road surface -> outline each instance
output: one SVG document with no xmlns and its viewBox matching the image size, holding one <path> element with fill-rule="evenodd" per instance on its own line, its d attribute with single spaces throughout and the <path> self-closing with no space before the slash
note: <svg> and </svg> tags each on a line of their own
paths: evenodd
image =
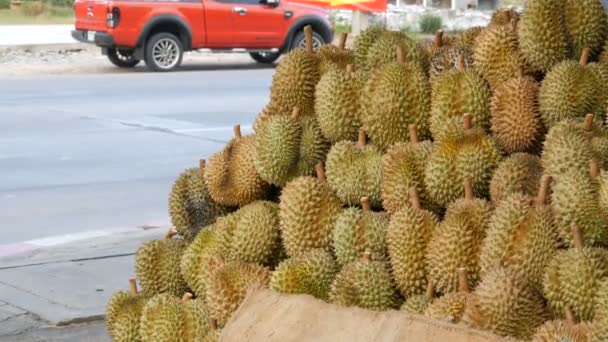
<svg viewBox="0 0 608 342">
<path fill-rule="evenodd" d="M 243 125 L 243 133 L 248 133 L 254 118 L 267 102 L 272 69 L 164 73 L 132 73 L 105 75 L 59 76 L 13 79 L 0 83 L 0 223 L 0 255 L 9 253 L 25 241 L 42 246 L 138 227 L 168 225 L 167 198 L 173 180 L 184 168 L 196 166 L 200 158 L 207 158 L 222 147 L 232 136 L 232 126 L 236 123 Z"/>
</svg>

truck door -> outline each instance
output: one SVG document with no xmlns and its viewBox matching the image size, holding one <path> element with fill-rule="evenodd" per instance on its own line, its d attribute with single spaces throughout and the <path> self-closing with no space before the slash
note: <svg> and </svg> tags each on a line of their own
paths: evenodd
<svg viewBox="0 0 608 342">
<path fill-rule="evenodd" d="M 259 0 L 234 0 L 233 7 L 233 21 L 235 46 L 241 48 L 277 48 L 282 46 L 286 33 L 288 16 L 287 18 L 282 5 L 276 6 L 261 4 Z"/>
<path fill-rule="evenodd" d="M 235 4 L 231 2 L 233 0 L 204 0 L 205 20 L 205 32 L 207 37 L 205 47 L 208 48 L 231 48 L 235 47 L 234 31 L 233 8 Z"/>
</svg>

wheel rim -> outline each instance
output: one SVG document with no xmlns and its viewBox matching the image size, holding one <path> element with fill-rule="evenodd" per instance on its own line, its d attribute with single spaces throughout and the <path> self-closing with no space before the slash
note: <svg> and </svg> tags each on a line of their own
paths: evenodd
<svg viewBox="0 0 608 342">
<path fill-rule="evenodd" d="M 319 48 L 323 45 L 323 42 L 318 38 L 314 36 L 313 37 L 312 41 L 313 49 L 313 50 L 317 50 Z M 301 48 L 306 48 L 306 39 L 303 39 L 300 43 L 298 47 Z"/>
<path fill-rule="evenodd" d="M 167 38 L 163 38 L 156 42 L 152 50 L 152 56 L 156 65 L 162 69 L 170 69 L 174 67 L 178 62 L 179 58 L 179 47 L 175 41 Z"/>
</svg>

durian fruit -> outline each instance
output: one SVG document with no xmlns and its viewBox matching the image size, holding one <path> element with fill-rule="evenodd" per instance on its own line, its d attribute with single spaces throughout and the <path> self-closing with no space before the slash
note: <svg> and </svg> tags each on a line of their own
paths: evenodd
<svg viewBox="0 0 608 342">
<path fill-rule="evenodd" d="M 428 306 L 424 312 L 424 315 L 430 318 L 437 320 L 446 321 L 452 323 L 458 323 L 461 319 L 464 313 L 466 305 L 470 301 L 471 293 L 466 268 L 460 268 L 457 270 L 458 280 L 458 291 L 449 293 L 435 300 Z"/>
<path fill-rule="evenodd" d="M 129 278 L 130 288 L 130 292 L 123 291 L 119 291 L 113 294 L 108 301 L 105 318 L 106 328 L 112 340 L 117 342 L 140 341 L 141 339 L 139 330 L 141 313 L 145 304 L 145 300 L 143 296 L 138 295 L 137 285 L 135 278 Z"/>
<path fill-rule="evenodd" d="M 592 323 L 590 324 L 592 341 L 608 341 L 608 280 L 603 280 L 599 285 L 598 290 L 596 296 L 596 303 L 594 319 Z"/>
<path fill-rule="evenodd" d="M 495 88 L 491 102 L 491 132 L 498 146 L 507 153 L 526 152 L 538 152 L 545 132 L 540 115 L 538 101 L 539 84 L 532 78 L 525 76 L 520 69 L 520 74 L 516 77 L 508 80 L 504 80 Z"/>
<path fill-rule="evenodd" d="M 443 75 L 433 83 L 430 129 L 434 139 L 439 140 L 462 127 L 462 116 L 466 114 L 470 115 L 473 125 L 484 130 L 490 129 L 490 105 L 491 93 L 487 84 L 476 71 L 471 69 L 467 70 L 464 69 L 464 56 L 460 55 L 457 68 Z"/>
<path fill-rule="evenodd" d="M 572 42 L 573 54 L 574 58 L 580 58 L 585 48 L 591 48 L 591 56 L 598 56 L 608 35 L 608 16 L 603 3 L 599 0 L 566 0 L 564 3 L 564 15 L 566 27 Z"/>
<path fill-rule="evenodd" d="M 207 290 L 206 299 L 211 317 L 217 321 L 218 326 L 223 327 L 245 297 L 249 289 L 259 287 L 267 287 L 270 275 L 269 270 L 266 268 L 256 264 L 237 262 L 226 263 L 226 264 L 214 272 Z"/>
<path fill-rule="evenodd" d="M 355 63 L 355 69 L 359 78 L 364 81 L 368 79 L 371 73 L 372 69 L 368 62 L 368 52 L 372 46 L 385 31 L 383 28 L 372 26 L 370 26 L 359 34 L 355 39 L 354 43 Z"/>
<path fill-rule="evenodd" d="M 281 115 L 269 118 L 255 134 L 255 152 L 254 162 L 255 168 L 261 179 L 267 182 L 281 187 L 294 178 L 301 176 L 314 175 L 315 165 L 324 159 L 329 147 L 314 117 L 308 116 L 300 116 L 299 108 L 294 108 L 291 117 Z"/>
<path fill-rule="evenodd" d="M 324 74 L 316 87 L 315 100 L 315 111 L 319 127 L 324 135 L 329 141 L 334 142 L 345 140 L 356 140 L 361 123 L 359 118 L 361 109 L 360 98 L 363 85 L 357 76 L 352 72 L 352 65 L 348 65 L 345 70 L 331 70 Z"/>
<path fill-rule="evenodd" d="M 562 250 L 555 256 L 546 269 L 543 285 L 543 292 L 554 312 L 563 314 L 566 307 L 570 308 L 577 320 L 591 321 L 594 317 L 597 301 L 596 295 L 601 283 L 608 279 L 608 250 L 601 248 L 585 247 L 580 228 L 574 224 L 572 228 L 574 247 L 567 250 Z"/>
<path fill-rule="evenodd" d="M 437 291 L 444 293 L 456 291 L 459 285 L 458 274 L 458 268 L 465 268 L 469 279 L 469 287 L 474 288 L 478 281 L 480 268 L 479 259 L 481 248 L 492 213 L 492 209 L 488 202 L 482 199 L 475 199 L 473 193 L 473 185 L 471 177 L 467 177 L 464 183 L 465 193 L 464 199 L 460 199 L 448 206 L 443 222 L 439 224 L 432 235 L 427 247 L 426 255 L 428 280 L 433 282 Z"/>
<path fill-rule="evenodd" d="M 485 27 L 478 26 L 474 26 L 469 28 L 462 32 L 456 44 L 459 47 L 469 49 L 473 49 L 477 38 L 485 29 Z"/>
<path fill-rule="evenodd" d="M 276 69 L 272 79 L 270 100 L 277 109 L 278 112 L 289 113 L 295 108 L 300 108 L 300 115 L 314 115 L 314 90 L 320 78 L 319 63 L 319 59 L 314 52 L 312 42 L 312 27 L 308 25 L 304 27 L 304 32 L 306 36 L 306 49 L 297 48 L 293 49 L 283 57 Z"/>
<path fill-rule="evenodd" d="M 480 256 L 481 274 L 482 280 L 485 274 L 490 273 L 497 263 L 504 265 L 528 280 L 531 285 L 539 289 L 541 288 L 545 269 L 557 251 L 558 236 L 550 206 L 546 205 L 549 196 L 551 177 L 546 175 L 542 179 L 540 188 L 536 197 L 533 201 L 530 196 L 516 193 L 504 199 L 495 210 L 489 224 L 486 237 L 483 242 Z"/>
<path fill-rule="evenodd" d="M 135 269 L 142 288 L 142 292 L 145 297 L 150 297 L 157 294 L 166 293 L 176 296 L 181 296 L 186 290 L 186 284 L 181 275 L 180 268 L 180 264 L 183 253 L 187 245 L 185 241 L 180 239 L 171 239 L 177 232 L 172 228 L 167 234 L 163 240 L 153 240 L 144 242 L 137 251 L 135 258 Z"/>
<path fill-rule="evenodd" d="M 478 36 L 473 52 L 474 65 L 479 72 L 488 82 L 491 88 L 495 89 L 506 81 L 517 76 L 520 69 L 524 67 L 524 62 L 519 47 L 517 32 L 515 21 L 507 25 L 491 25 Z"/>
<path fill-rule="evenodd" d="M 493 14 L 487 27 L 506 26 L 511 25 L 518 22 L 520 18 L 519 12 L 513 8 L 505 8 L 496 10 Z"/>
<path fill-rule="evenodd" d="M 188 286 L 194 293 L 198 297 L 204 297 L 206 293 L 206 289 L 211 275 L 220 265 L 218 258 L 224 256 L 223 244 L 221 242 L 221 237 L 218 231 L 223 229 L 221 220 L 213 225 L 208 227 L 200 232 L 192 243 L 184 251 L 180 265 L 181 274 Z"/>
<path fill-rule="evenodd" d="M 554 65 L 568 58 L 570 54 L 568 35 L 565 24 L 564 15 L 564 7 L 565 1 L 561 0 L 528 0 L 525 4 L 523 12 L 518 24 L 518 34 L 521 51 L 527 63 L 535 70 L 542 72 L 547 72 L 552 69 Z"/>
<path fill-rule="evenodd" d="M 394 46 L 398 46 L 403 51 L 403 62 L 410 64 L 415 65 L 425 71 L 424 58 L 415 41 L 410 38 L 407 34 L 399 31 L 384 31 L 376 40 L 373 45 L 369 48 L 367 56 L 367 64 L 372 70 L 380 67 L 386 64 L 392 64 L 399 61 L 399 57 Z"/>
<path fill-rule="evenodd" d="M 336 46 L 329 44 L 324 45 L 317 49 L 315 53 L 319 60 L 319 65 L 320 75 L 322 76 L 329 71 L 335 69 L 345 69 L 348 64 L 352 65 L 354 62 L 354 52 L 346 49 L 347 33 L 340 33 L 338 46 Z"/>
<path fill-rule="evenodd" d="M 437 205 L 431 202 L 427 194 L 424 182 L 425 172 L 425 168 L 431 154 L 433 146 L 431 141 L 425 141 L 419 142 L 416 127 L 410 124 L 410 143 L 399 143 L 391 146 L 383 157 L 382 182 L 382 194 L 383 206 L 388 213 L 392 215 L 410 203 L 404 202 L 402 194 L 408 191 L 411 187 L 415 187 L 418 193 L 423 208 L 430 209 L 436 209 Z"/>
<path fill-rule="evenodd" d="M 392 269 L 392 273 L 397 287 L 402 295 L 406 298 L 424 293 L 427 287 L 426 256 L 426 248 L 438 224 L 438 219 L 434 214 L 421 208 L 420 199 L 416 188 L 412 187 L 409 191 L 411 206 L 404 207 L 392 216 L 388 227 L 387 236 L 388 248 Z"/>
<path fill-rule="evenodd" d="M 556 222 L 559 228 L 560 237 L 566 245 L 573 246 L 575 242 L 572 237 L 571 232 L 568 228 L 575 224 L 581 229 L 584 241 L 589 246 L 604 246 L 608 241 L 608 215 L 602 209 L 600 205 L 600 181 L 598 180 L 600 171 L 596 160 L 590 160 L 588 171 L 585 173 L 578 173 L 574 172 L 568 173 L 556 178 L 551 202 Z"/>
<path fill-rule="evenodd" d="M 281 235 L 285 250 L 288 256 L 292 257 L 312 249 L 321 248 L 330 251 L 332 244 L 332 234 L 335 223 L 342 209 L 342 204 L 327 185 L 322 163 L 317 165 L 317 178 L 309 177 L 299 177 L 288 183 L 282 192 L 280 199 L 279 212 Z"/>
<path fill-rule="evenodd" d="M 269 265 L 275 254 L 279 252 L 280 248 L 279 208 L 278 204 L 267 201 L 257 201 L 243 207 L 236 212 L 225 217 L 219 218 L 218 223 L 222 227 L 216 231 L 220 236 L 220 243 L 222 246 L 222 255 L 227 262 L 235 261 L 260 264 Z"/>
<path fill-rule="evenodd" d="M 419 50 L 423 53 L 423 57 L 427 60 L 424 64 L 429 66 L 429 74 L 431 82 L 439 75 L 451 69 L 455 66 L 456 60 L 453 58 L 454 54 L 449 52 L 451 52 L 463 49 L 458 49 L 454 46 L 457 40 L 455 37 L 445 37 L 442 30 L 438 30 L 433 41 L 418 41 Z"/>
<path fill-rule="evenodd" d="M 269 188 L 269 184 L 262 180 L 256 170 L 255 165 L 255 152 L 256 146 L 254 136 L 241 136 L 240 125 L 235 125 L 234 128 L 235 137 L 225 146 L 223 150 L 215 154 L 209 159 L 204 176 L 205 183 L 211 197 L 219 204 L 231 206 L 242 206 L 264 197 Z"/>
<path fill-rule="evenodd" d="M 181 300 L 177 297 L 166 294 L 161 294 L 151 298 L 146 304 L 141 315 L 140 332 L 143 342 L 161 342 L 184 341 L 193 342 L 198 341 L 202 342 L 211 341 L 207 336 L 212 332 L 209 316 L 209 312 L 203 300 L 199 298 L 193 300 L 191 293 L 186 293 Z"/>
<path fill-rule="evenodd" d="M 327 182 L 330 187 L 342 201 L 344 203 L 351 206 L 357 205 L 362 197 L 368 197 L 373 207 L 377 208 L 381 207 L 382 158 L 383 156 L 382 151 L 375 145 L 367 144 L 366 133 L 362 128 L 359 133 L 359 138 L 357 143 L 346 141 L 342 141 L 335 144 L 330 150 L 327 156 L 326 166 Z"/>
<path fill-rule="evenodd" d="M 389 216 L 383 212 L 373 212 L 368 197 L 362 197 L 361 202 L 362 210 L 354 207 L 348 208 L 341 213 L 336 222 L 333 234 L 333 249 L 337 260 L 340 265 L 344 265 L 361 258 L 365 251 L 369 251 L 373 260 L 387 260 L 387 250 L 386 235 L 389 222 Z"/>
<path fill-rule="evenodd" d="M 494 205 L 497 206 L 506 198 L 513 194 L 519 194 L 533 196 L 536 192 L 540 184 L 540 180 L 543 173 L 539 156 L 524 153 L 515 153 L 501 161 L 495 171 L 490 184 L 490 197 Z"/>
<path fill-rule="evenodd" d="M 365 253 L 362 259 L 353 262 L 344 266 L 335 279 L 332 285 L 330 293 L 330 302 L 348 307 L 355 306 L 371 310 L 380 311 L 385 311 L 391 309 L 395 309 L 399 307 L 400 301 L 389 272 L 387 264 L 383 261 L 372 261 L 370 253 Z"/>
<path fill-rule="evenodd" d="M 169 199 L 169 212 L 172 222 L 178 233 L 188 240 L 194 239 L 199 232 L 201 228 L 213 223 L 217 217 L 227 213 L 229 209 L 214 202 L 210 195 L 204 182 L 204 176 L 206 165 L 205 160 L 200 160 L 199 168 L 190 168 L 186 170 L 177 178 L 172 187 Z"/>
<path fill-rule="evenodd" d="M 459 60 L 463 55 L 464 69 L 469 69 L 474 68 L 473 51 L 469 48 L 454 46 L 449 46 L 442 49 L 433 56 L 430 61 L 429 76 L 431 87 L 443 75 L 452 70 L 457 68 L 459 64 Z"/>
<path fill-rule="evenodd" d="M 494 170 L 498 165 L 501 156 L 493 140 L 486 136 L 480 127 L 471 128 L 471 118 L 467 113 L 464 117 L 463 129 L 447 135 L 442 140 L 434 142 L 434 147 L 425 170 L 425 180 L 426 192 L 431 200 L 441 206 L 446 206 L 453 201 L 464 195 L 463 183 L 466 177 L 473 177 L 474 191 L 479 198 L 487 195 Z"/>
<path fill-rule="evenodd" d="M 425 294 L 412 296 L 406 299 L 399 310 L 405 312 L 412 314 L 423 314 L 428 307 L 432 304 L 435 299 L 434 296 L 434 288 L 432 282 L 427 282 L 427 288 Z"/>
<path fill-rule="evenodd" d="M 396 143 L 408 141 L 408 128 L 411 123 L 415 125 L 421 138 L 425 139 L 429 136 L 428 117 L 430 110 L 430 86 L 426 76 L 421 68 L 414 64 L 406 62 L 405 53 L 401 46 L 397 46 L 397 62 L 386 63 L 376 69 L 370 79 L 366 83 L 361 101 L 362 106 L 361 117 L 362 126 L 366 131 L 374 144 L 384 149 Z"/>
<path fill-rule="evenodd" d="M 570 309 L 567 306 L 566 311 L 566 320 L 556 320 L 548 321 L 539 327 L 537 329 L 532 339 L 533 342 L 554 342 L 558 341 L 581 342 L 586 342 L 590 341 L 590 325 L 586 322 L 581 322 L 577 324 Z"/>
<path fill-rule="evenodd" d="M 486 274 L 470 298 L 465 309 L 463 320 L 466 324 L 478 329 L 488 330 L 500 336 L 510 336 L 520 339 L 530 339 L 534 333 L 535 329 L 545 321 L 547 314 L 543 298 L 540 292 L 533 287 L 525 278 L 508 268 L 498 266 L 492 271 Z"/>
<path fill-rule="evenodd" d="M 603 101 L 602 86 L 598 82 L 597 75 L 587 65 L 590 51 L 587 47 L 584 51 L 579 63 L 569 60 L 557 64 L 546 76 L 542 82 L 539 93 L 539 106 L 542 119 L 547 128 L 551 128 L 563 120 L 581 118 L 589 113 L 596 114 L 602 114 L 605 109 Z"/>
<path fill-rule="evenodd" d="M 339 270 L 339 266 L 331 254 L 323 249 L 312 249 L 297 256 L 287 259 L 280 263 L 272 273 L 270 281 L 270 288 L 274 291 L 291 294 L 307 294 L 323 300 L 327 300 L 332 283 Z"/>
<path fill-rule="evenodd" d="M 605 66 L 608 65 L 608 39 L 607 39 L 603 47 L 603 50 L 600 56 L 599 57 L 599 62 L 600 64 Z"/>
</svg>

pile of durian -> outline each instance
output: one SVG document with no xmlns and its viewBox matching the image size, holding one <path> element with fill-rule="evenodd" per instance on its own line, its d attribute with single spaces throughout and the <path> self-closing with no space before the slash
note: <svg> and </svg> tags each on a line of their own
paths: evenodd
<svg viewBox="0 0 608 342">
<path fill-rule="evenodd" d="M 608 107 L 608 18 L 599 0 L 528 0 L 522 13 L 511 10 L 497 10 L 488 26 L 469 29 L 455 37 L 438 32 L 433 42 L 415 41 L 403 33 L 371 28 L 356 37 L 353 49 L 347 49 L 345 34 L 338 45 L 293 50 L 284 57 L 273 76 L 270 101 L 255 121 L 253 134 L 243 136 L 237 124 L 233 139 L 219 152 L 178 176 L 170 193 L 169 210 L 174 227 L 163 240 L 145 242 L 136 254 L 136 274 L 142 291 L 131 279 L 131 291 L 114 293 L 108 305 L 107 326 L 113 341 L 214 341 L 251 288 L 262 287 L 289 294 L 307 294 L 331 303 L 375 310 L 400 310 L 524 340 L 545 341 L 608 341 L 608 131 L 605 120 Z"/>
</svg>

